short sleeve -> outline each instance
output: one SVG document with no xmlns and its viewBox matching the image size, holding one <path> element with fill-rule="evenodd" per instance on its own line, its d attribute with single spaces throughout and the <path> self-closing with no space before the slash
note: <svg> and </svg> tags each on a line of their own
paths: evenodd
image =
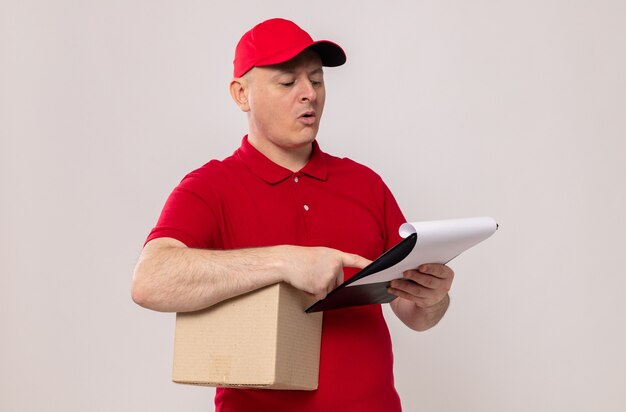
<svg viewBox="0 0 626 412">
<path fill-rule="evenodd" d="M 179 240 L 187 246 L 194 248 L 211 248 L 216 247 L 216 241 L 219 237 L 220 226 L 216 218 L 219 208 L 219 197 L 215 195 L 209 181 L 196 170 L 185 177 L 169 196 L 163 208 L 157 223 L 148 236 L 146 243 L 156 238 L 169 237 Z"/>
<path fill-rule="evenodd" d="M 385 217 L 386 237 L 386 243 L 385 250 L 388 250 L 402 240 L 401 236 L 399 234 L 399 228 L 406 220 L 395 198 L 386 184 L 383 183 L 384 219 Z"/>
</svg>

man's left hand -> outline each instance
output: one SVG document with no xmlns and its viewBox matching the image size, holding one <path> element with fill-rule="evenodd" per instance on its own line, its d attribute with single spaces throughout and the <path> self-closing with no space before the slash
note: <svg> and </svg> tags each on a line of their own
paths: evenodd
<svg viewBox="0 0 626 412">
<path fill-rule="evenodd" d="M 416 270 L 411 270 L 403 272 L 403 279 L 398 279 L 390 281 L 389 293 L 393 294 L 399 297 L 413 302 L 418 307 L 424 309 L 434 306 L 447 299 L 447 295 L 451 287 L 454 276 L 453 270 L 444 264 L 423 264 Z"/>
</svg>

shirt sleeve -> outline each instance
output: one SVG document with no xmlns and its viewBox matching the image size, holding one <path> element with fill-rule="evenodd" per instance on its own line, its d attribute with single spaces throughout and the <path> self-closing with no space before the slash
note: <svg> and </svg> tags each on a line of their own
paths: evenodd
<svg viewBox="0 0 626 412">
<path fill-rule="evenodd" d="M 385 250 L 388 250 L 394 246 L 402 240 L 402 238 L 399 233 L 399 229 L 402 224 L 407 222 L 395 198 L 386 184 L 383 183 L 384 219 L 385 217 L 386 237 L 386 241 Z"/>
<path fill-rule="evenodd" d="M 146 243 L 156 238 L 167 237 L 177 239 L 189 247 L 196 248 L 215 248 L 220 228 L 216 216 L 219 211 L 219 197 L 214 194 L 209 181 L 196 171 L 186 176 L 168 197 L 156 225 L 152 230 L 147 238 Z"/>
</svg>

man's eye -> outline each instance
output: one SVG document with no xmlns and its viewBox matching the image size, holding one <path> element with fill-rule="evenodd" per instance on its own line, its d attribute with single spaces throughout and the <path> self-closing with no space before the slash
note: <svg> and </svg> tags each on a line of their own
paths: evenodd
<svg viewBox="0 0 626 412">
<path fill-rule="evenodd" d="M 287 87 L 292 86 L 295 82 L 293 81 L 289 81 L 291 82 L 281 82 L 280 84 L 283 86 Z"/>
</svg>

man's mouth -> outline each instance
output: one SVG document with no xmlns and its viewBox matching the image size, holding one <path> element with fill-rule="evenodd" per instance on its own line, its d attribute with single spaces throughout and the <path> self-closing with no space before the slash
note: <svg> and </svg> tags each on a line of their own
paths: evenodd
<svg viewBox="0 0 626 412">
<path fill-rule="evenodd" d="M 312 125 L 316 120 L 316 115 L 315 111 L 307 111 L 305 112 L 299 116 L 299 120 L 308 125 Z"/>
</svg>

